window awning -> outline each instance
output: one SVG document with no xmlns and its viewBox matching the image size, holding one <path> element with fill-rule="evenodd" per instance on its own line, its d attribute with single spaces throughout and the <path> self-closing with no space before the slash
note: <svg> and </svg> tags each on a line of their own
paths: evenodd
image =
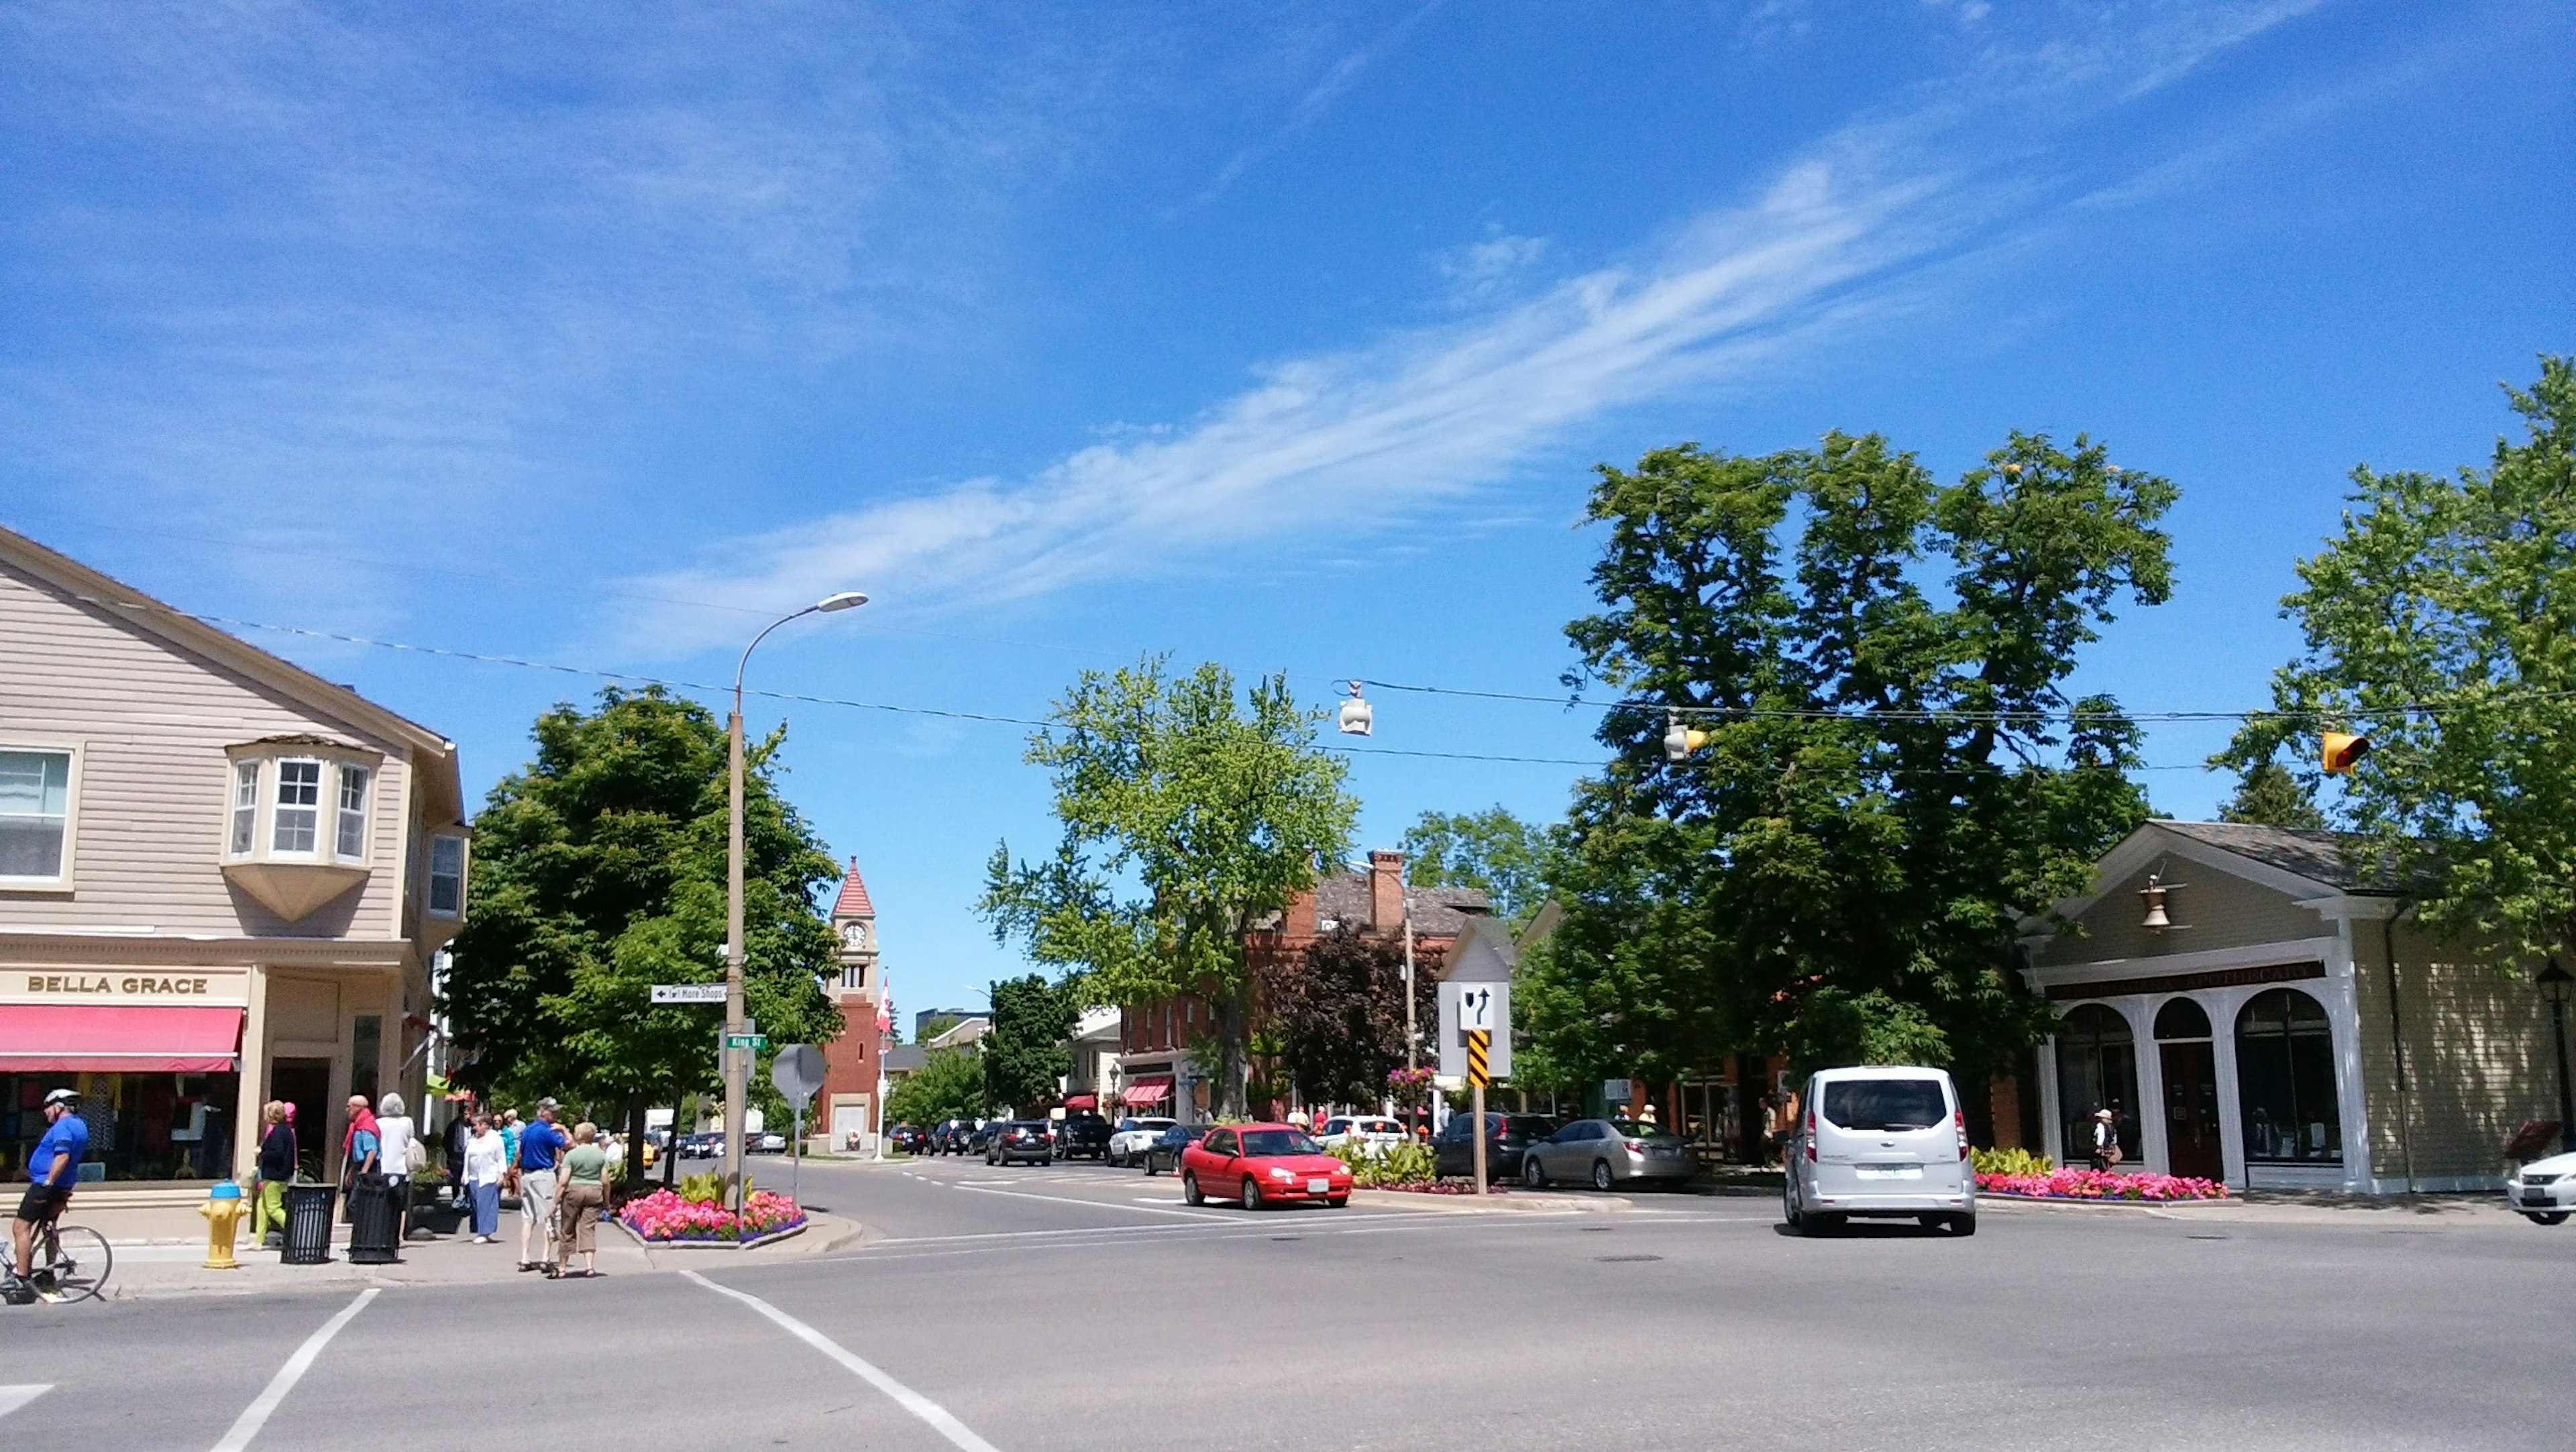
<svg viewBox="0 0 2576 1452">
<path fill-rule="evenodd" d="M 1129 1083 L 1121 1094 L 1122 1102 L 1129 1107 L 1141 1107 L 1158 1103 L 1168 1097 L 1174 1084 L 1172 1078 L 1165 1076 L 1142 1079 Z"/>
<path fill-rule="evenodd" d="M 1098 1097 L 1093 1094 L 1076 1094 L 1065 1098 L 1064 1107 L 1069 1110 L 1083 1110 L 1096 1109 L 1098 1105 Z"/>
<path fill-rule="evenodd" d="M 236 1071 L 245 1011 L 241 1007 L 49 1005 L 0 1005 L 0 1072 L 216 1073 Z"/>
</svg>

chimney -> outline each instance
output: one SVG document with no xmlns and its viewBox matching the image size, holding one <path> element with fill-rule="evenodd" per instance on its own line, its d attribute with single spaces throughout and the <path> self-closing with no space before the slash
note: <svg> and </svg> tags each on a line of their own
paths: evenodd
<svg viewBox="0 0 2576 1452">
<path fill-rule="evenodd" d="M 1400 851 L 1374 850 L 1369 853 L 1371 913 L 1373 929 L 1382 934 L 1400 933 L 1404 916 L 1403 868 L 1406 856 Z"/>
</svg>

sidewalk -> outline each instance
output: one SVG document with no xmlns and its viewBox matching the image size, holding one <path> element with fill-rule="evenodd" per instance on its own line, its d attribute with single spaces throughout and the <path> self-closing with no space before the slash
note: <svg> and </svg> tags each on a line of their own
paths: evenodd
<svg viewBox="0 0 2576 1452">
<path fill-rule="evenodd" d="M 465 1235 L 412 1239 L 404 1243 L 398 1263 L 373 1267 L 345 1261 L 347 1226 L 334 1226 L 334 1260 L 319 1266 L 281 1265 L 278 1252 L 248 1246 L 246 1234 L 236 1238 L 237 1270 L 206 1270 L 207 1224 L 194 1210 L 108 1209 L 69 1215 L 66 1222 L 87 1225 L 108 1237 L 115 1257 L 107 1293 L 112 1300 L 200 1294 L 255 1294 L 340 1286 L 411 1286 L 481 1284 L 540 1279 L 539 1274 L 517 1272 L 519 1217 L 505 1212 L 496 1244 L 478 1245 Z M 745 1251 L 702 1249 L 646 1249 L 621 1229 L 603 1223 L 598 1230 L 596 1264 L 603 1277 L 668 1272 L 683 1268 L 710 1270 L 729 1265 L 806 1258 L 848 1246 L 860 1238 L 863 1228 L 855 1221 L 816 1210 L 802 1233 Z"/>
</svg>

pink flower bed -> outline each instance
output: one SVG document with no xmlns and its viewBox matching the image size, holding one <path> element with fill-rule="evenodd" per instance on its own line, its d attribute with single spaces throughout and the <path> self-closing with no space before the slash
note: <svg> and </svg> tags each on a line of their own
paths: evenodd
<svg viewBox="0 0 2576 1452">
<path fill-rule="evenodd" d="M 739 1221 L 719 1203 L 690 1203 L 673 1190 L 663 1189 L 629 1202 L 618 1211 L 621 1222 L 647 1241 L 730 1241 L 760 1237 L 802 1224 L 806 1215 L 792 1199 L 768 1191 L 754 1190 Z"/>
<path fill-rule="evenodd" d="M 2060 1169 L 2044 1175 L 1976 1174 L 1979 1193 L 2036 1198 L 2137 1201 L 2162 1201 L 2222 1199 L 2229 1195 L 2226 1186 L 2209 1180 L 2150 1173 L 2101 1172 L 2088 1169 Z"/>
</svg>

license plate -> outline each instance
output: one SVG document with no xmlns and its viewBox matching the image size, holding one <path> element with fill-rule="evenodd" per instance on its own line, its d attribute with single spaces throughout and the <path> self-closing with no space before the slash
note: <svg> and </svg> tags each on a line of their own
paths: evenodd
<svg viewBox="0 0 2576 1452">
<path fill-rule="evenodd" d="M 1908 1164 L 1904 1165 L 1865 1165 L 1856 1167 L 1858 1177 L 1864 1179 L 1920 1179 L 1922 1172 L 1921 1165 Z"/>
<path fill-rule="evenodd" d="M 2538 1207 L 2554 1207 L 2554 1197 L 2546 1191 L 2527 1191 L 2522 1198 L 2522 1202 L 2525 1206 Z"/>
<path fill-rule="evenodd" d="M 1308 1194 L 1321 1195 L 1328 1193 L 1330 1186 L 1330 1181 L 1325 1178 L 1313 1178 L 1306 1181 L 1306 1189 Z"/>
</svg>

